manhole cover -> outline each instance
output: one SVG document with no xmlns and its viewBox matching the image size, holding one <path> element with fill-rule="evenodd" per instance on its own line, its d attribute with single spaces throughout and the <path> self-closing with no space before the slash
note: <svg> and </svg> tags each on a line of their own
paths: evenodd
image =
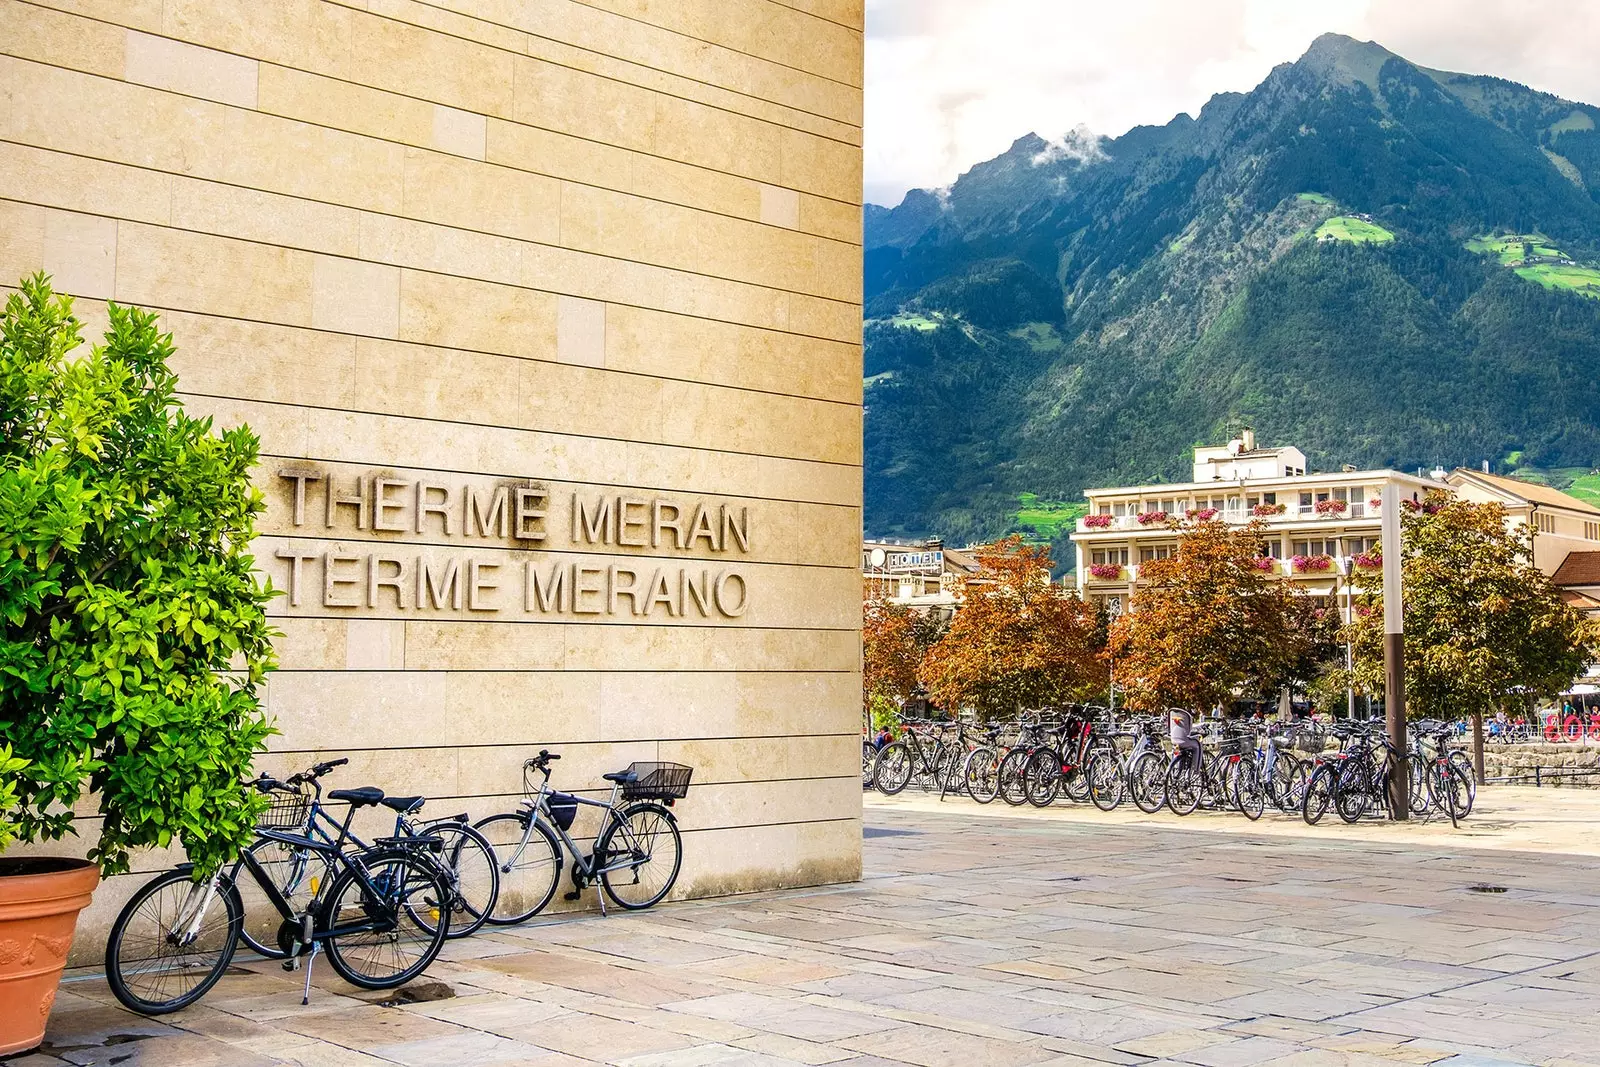
<svg viewBox="0 0 1600 1067">
<path fill-rule="evenodd" d="M 898 837 L 907 836 L 918 836 L 921 832 L 908 830 L 873 827 L 865 827 L 863 833 L 864 838 Z"/>
<path fill-rule="evenodd" d="M 1479 893 L 1492 894 L 1502 894 L 1508 891 L 1506 887 L 1483 884 L 1468 886 L 1468 891 Z"/>
</svg>

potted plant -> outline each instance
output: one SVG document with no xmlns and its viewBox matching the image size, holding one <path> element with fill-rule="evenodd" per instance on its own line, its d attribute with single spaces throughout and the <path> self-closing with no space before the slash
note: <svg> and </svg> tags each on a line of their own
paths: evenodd
<svg viewBox="0 0 1600 1067">
<path fill-rule="evenodd" d="M 1089 568 L 1090 575 L 1094 578 L 1102 580 L 1115 580 L 1121 577 L 1123 572 L 1123 565 L 1114 563 L 1102 563 L 1100 564 L 1091 564 Z"/>
<path fill-rule="evenodd" d="M 1382 558 L 1380 552 L 1358 552 L 1350 558 L 1355 569 L 1363 571 L 1382 571 Z"/>
<path fill-rule="evenodd" d="M 1269 555 L 1255 556 L 1251 563 L 1255 570 L 1267 573 L 1271 573 L 1275 571 L 1277 562 L 1275 558 Z"/>
<path fill-rule="evenodd" d="M 264 607 L 274 592 L 257 579 L 249 547 L 264 498 L 249 480 L 260 446 L 247 427 L 212 434 L 210 421 L 184 415 L 167 362 L 173 346 L 149 312 L 112 306 L 105 342 L 84 356 L 70 300 L 53 293 L 44 275 L 24 279 L 0 315 L 0 641 L 0 733 L 7 744 L 0 788 L 0 822 L 23 843 L 56 840 L 74 832 L 75 805 L 90 796 L 103 823 L 84 860 L 0 855 L 0 946 L 22 946 L 19 954 L 0 953 L 0 1055 L 39 1044 L 77 919 L 99 877 L 128 871 L 130 849 L 181 843 L 199 876 L 208 875 L 248 843 L 259 804 L 239 787 L 269 732 L 256 691 L 273 660 Z"/>
<path fill-rule="evenodd" d="M 1109 514 L 1094 514 L 1083 517 L 1083 524 L 1086 529 L 1102 529 L 1109 528 L 1112 524 L 1113 516 Z"/>
<path fill-rule="evenodd" d="M 1328 571 L 1333 568 L 1333 557 L 1324 554 L 1314 555 L 1296 555 L 1291 558 L 1291 568 L 1296 573 L 1319 573 Z"/>
<path fill-rule="evenodd" d="M 1287 507 L 1285 503 L 1259 503 L 1251 507 L 1252 515 L 1256 517 L 1269 517 L 1285 514 Z"/>
<path fill-rule="evenodd" d="M 1316 514 L 1326 516 L 1341 515 L 1348 509 L 1347 501 L 1329 498 L 1316 501 L 1314 508 Z"/>
<path fill-rule="evenodd" d="M 1168 520 L 1168 513 L 1162 510 L 1139 513 L 1136 518 L 1139 525 L 1148 525 L 1164 523 Z"/>
<path fill-rule="evenodd" d="M 1193 521 L 1201 522 L 1208 521 L 1216 517 L 1218 513 L 1218 509 L 1211 507 L 1205 507 L 1197 509 L 1188 509 L 1186 512 L 1186 517 Z"/>
</svg>

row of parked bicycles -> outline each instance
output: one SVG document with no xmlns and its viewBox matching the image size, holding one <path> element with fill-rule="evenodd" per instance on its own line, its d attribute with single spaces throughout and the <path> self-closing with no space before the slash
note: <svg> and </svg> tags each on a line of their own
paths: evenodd
<svg viewBox="0 0 1600 1067">
<path fill-rule="evenodd" d="M 1138 716 L 1117 720 L 1103 708 L 1079 704 L 1056 712 L 1033 713 L 1008 723 L 981 726 L 960 721 L 906 720 L 898 739 L 863 740 L 862 785 L 892 796 L 913 787 L 945 796 L 963 793 L 982 805 L 999 799 L 1011 805 L 1045 807 L 1064 799 L 1111 811 L 1127 801 L 1152 814 L 1164 807 L 1180 816 L 1204 809 L 1237 811 L 1253 821 L 1270 809 L 1299 816 L 1314 826 L 1331 810 L 1348 824 L 1370 815 L 1392 815 L 1389 781 L 1399 754 L 1379 720 L 1318 723 L 1211 722 L 1196 732 L 1197 746 L 1179 751 L 1169 742 L 1167 716 Z M 1475 784 L 1467 754 L 1451 744 L 1456 734 L 1448 724 L 1425 720 L 1409 727 L 1407 805 L 1412 816 L 1448 816 L 1454 824 L 1469 814 L 1475 800 Z"/>
<path fill-rule="evenodd" d="M 268 798 L 252 843 L 233 864 L 203 879 L 186 863 L 155 876 L 132 895 L 111 928 L 105 956 L 108 983 L 120 1003 L 147 1016 L 175 1012 L 201 999 L 227 971 L 239 944 L 306 974 L 302 1004 L 309 1003 L 312 964 L 320 953 L 344 981 L 371 991 L 398 987 L 426 971 L 448 939 L 468 936 L 484 926 L 524 923 L 548 907 L 571 860 L 569 901 L 595 884 L 617 907 L 648 909 L 669 895 L 682 866 L 681 839 L 672 807 L 687 794 L 693 769 L 674 763 L 639 763 L 602 777 L 611 785 L 605 800 L 556 791 L 550 785 L 552 765 L 561 756 L 544 750 L 523 764 L 523 799 L 515 809 L 471 822 L 466 814 L 425 819 L 421 795 L 393 796 L 373 786 L 323 791 L 321 780 L 349 760 L 328 760 L 281 780 L 263 774 L 243 786 Z M 351 827 L 359 810 L 380 807 L 394 813 L 393 832 L 364 841 Z M 586 805 L 602 813 L 593 837 L 573 835 L 578 810 Z"/>
</svg>

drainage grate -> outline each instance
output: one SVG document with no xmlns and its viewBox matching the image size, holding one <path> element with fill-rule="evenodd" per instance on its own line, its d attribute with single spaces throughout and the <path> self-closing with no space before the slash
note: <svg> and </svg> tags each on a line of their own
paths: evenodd
<svg viewBox="0 0 1600 1067">
<path fill-rule="evenodd" d="M 1468 886 L 1468 891 L 1479 893 L 1492 894 L 1502 894 L 1507 892 L 1507 888 L 1502 886 L 1497 886 L 1485 884 Z"/>
<path fill-rule="evenodd" d="M 863 834 L 864 838 L 898 837 L 909 836 L 921 836 L 920 831 L 874 827 L 864 827 Z"/>
</svg>

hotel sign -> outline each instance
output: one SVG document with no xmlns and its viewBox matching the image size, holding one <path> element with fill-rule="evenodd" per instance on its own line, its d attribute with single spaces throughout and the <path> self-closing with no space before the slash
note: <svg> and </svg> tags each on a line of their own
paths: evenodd
<svg viewBox="0 0 1600 1067">
<path fill-rule="evenodd" d="M 886 569 L 898 573 L 939 573 L 943 571 L 944 558 L 942 550 L 916 552 L 901 552 L 887 554 Z"/>
</svg>

